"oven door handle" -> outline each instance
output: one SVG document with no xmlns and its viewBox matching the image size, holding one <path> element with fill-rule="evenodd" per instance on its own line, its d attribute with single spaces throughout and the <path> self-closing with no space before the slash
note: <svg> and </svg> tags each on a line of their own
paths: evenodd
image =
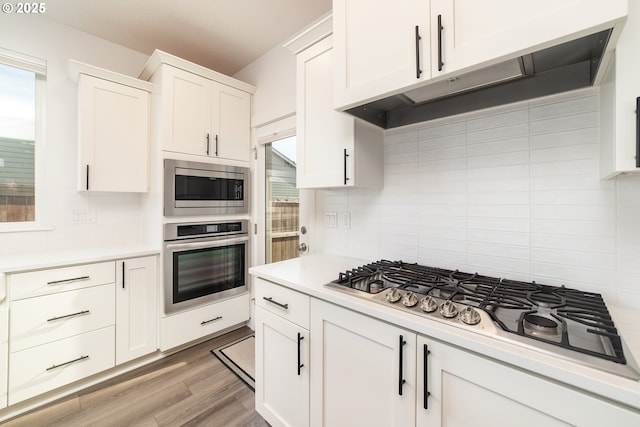
<svg viewBox="0 0 640 427">
<path fill-rule="evenodd" d="M 168 243 L 165 245 L 166 249 L 171 251 L 174 250 L 197 249 L 201 248 L 216 247 L 225 246 L 240 243 L 247 243 L 249 240 L 248 235 L 243 237 L 215 240 L 212 239 L 210 240 L 194 242 L 184 242 Z"/>
</svg>

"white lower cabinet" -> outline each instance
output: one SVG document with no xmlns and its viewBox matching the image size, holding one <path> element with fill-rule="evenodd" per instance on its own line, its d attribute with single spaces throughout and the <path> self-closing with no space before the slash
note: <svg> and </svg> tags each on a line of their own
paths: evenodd
<svg viewBox="0 0 640 427">
<path fill-rule="evenodd" d="M 165 351 L 204 337 L 249 320 L 250 316 L 250 297 L 248 293 L 201 307 L 167 316 L 160 319 L 160 333 L 159 346 L 160 350 Z"/>
<path fill-rule="evenodd" d="M 417 342 L 417 411 L 416 426 L 454 426 L 485 425 L 496 426 L 517 425 L 522 427 L 553 426 L 602 426 L 607 425 L 626 426 L 637 425 L 638 414 L 584 392 L 494 361 L 473 353 L 418 335 Z"/>
<path fill-rule="evenodd" d="M 5 407 L 7 405 L 8 363 L 8 357 L 9 353 L 8 346 L 8 310 L 5 308 L 0 308 L 0 409 Z"/>
<path fill-rule="evenodd" d="M 309 425 L 309 349 L 310 335 L 308 330 L 268 311 L 256 305 L 255 312 L 256 350 L 256 386 L 255 395 L 256 409 L 270 425 L 277 427 L 282 426 L 303 427 Z"/>
<path fill-rule="evenodd" d="M 116 290 L 115 294 L 116 320 L 116 364 L 120 364 L 153 352 L 157 350 L 158 310 L 158 287 L 157 256 L 121 260 L 116 262 Z"/>
<path fill-rule="evenodd" d="M 398 427 L 415 425 L 416 371 L 416 337 L 415 333 L 332 304 L 312 299 L 311 304 L 311 370 L 310 413 L 312 426 L 365 426 Z"/>
<path fill-rule="evenodd" d="M 10 405 L 105 370 L 114 366 L 114 351 L 115 333 L 113 325 L 108 327 L 19 351 L 10 353 L 9 362 L 9 380 L 8 401 Z"/>
</svg>

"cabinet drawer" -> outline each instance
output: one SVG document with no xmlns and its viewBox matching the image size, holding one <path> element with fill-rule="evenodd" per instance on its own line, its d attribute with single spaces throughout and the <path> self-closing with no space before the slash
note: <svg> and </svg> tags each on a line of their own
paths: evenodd
<svg viewBox="0 0 640 427">
<path fill-rule="evenodd" d="M 112 326 L 10 354 L 9 364 L 10 368 L 8 397 L 10 405 L 105 370 L 114 366 L 115 342 L 115 328 Z"/>
<path fill-rule="evenodd" d="M 19 300 L 12 303 L 10 313 L 10 337 L 11 351 L 15 352 L 57 340 L 70 337 L 115 324 L 115 293 L 114 284 L 100 286 L 38 297 Z"/>
<path fill-rule="evenodd" d="M 181 345 L 246 321 L 250 319 L 250 297 L 248 293 L 240 296 L 195 309 L 175 314 L 160 319 L 160 350 L 164 351 Z"/>
<path fill-rule="evenodd" d="M 255 299 L 256 305 L 282 317 L 306 329 L 309 329 L 309 322 L 310 300 L 309 296 L 277 284 L 259 278 L 255 278 Z"/>
<path fill-rule="evenodd" d="M 58 292 L 84 288 L 104 284 L 115 282 L 115 262 L 104 262 L 106 263 L 87 264 L 51 269 L 12 274 L 9 277 L 10 295 L 12 300 L 50 294 Z"/>
</svg>

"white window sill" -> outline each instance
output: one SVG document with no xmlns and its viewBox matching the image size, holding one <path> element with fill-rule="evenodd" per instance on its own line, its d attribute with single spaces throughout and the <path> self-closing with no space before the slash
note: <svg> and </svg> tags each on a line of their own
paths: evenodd
<svg viewBox="0 0 640 427">
<path fill-rule="evenodd" d="M 39 231 L 50 231 L 55 229 L 51 226 L 43 224 L 31 223 L 13 223 L 11 224 L 0 224 L 0 233 L 17 233 Z"/>
</svg>

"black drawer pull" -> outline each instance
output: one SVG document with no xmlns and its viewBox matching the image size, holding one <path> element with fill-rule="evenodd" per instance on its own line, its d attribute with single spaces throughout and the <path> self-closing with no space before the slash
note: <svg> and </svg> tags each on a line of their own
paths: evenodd
<svg viewBox="0 0 640 427">
<path fill-rule="evenodd" d="M 403 386 L 406 382 L 406 381 L 403 377 L 403 348 L 405 344 L 406 346 L 406 341 L 404 340 L 402 335 L 400 335 L 399 338 L 399 395 L 402 396 L 403 394 Z"/>
<path fill-rule="evenodd" d="M 305 366 L 301 362 L 301 341 L 305 338 L 301 335 L 302 334 L 298 332 L 297 337 L 298 335 L 297 357 L 298 361 L 297 368 L 297 375 L 300 376 L 301 374 L 301 368 Z"/>
<path fill-rule="evenodd" d="M 415 36 L 416 58 L 416 79 L 420 79 L 422 72 L 420 65 L 420 45 L 421 37 L 419 31 L 419 26 L 415 26 Z"/>
<path fill-rule="evenodd" d="M 68 279 L 47 282 L 48 285 L 57 285 L 61 284 L 74 282 L 76 281 L 89 280 L 91 276 L 82 276 L 80 277 L 79 277 Z"/>
<path fill-rule="evenodd" d="M 285 304 L 276 301 L 271 298 L 273 297 L 263 297 L 263 299 L 284 309 L 288 310 L 289 306 L 288 303 L 283 303 Z"/>
<path fill-rule="evenodd" d="M 89 355 L 85 355 L 87 356 L 82 356 L 76 359 L 66 362 L 56 365 L 54 365 L 46 369 L 46 371 L 49 371 L 78 362 L 89 359 Z"/>
<path fill-rule="evenodd" d="M 424 391 L 423 404 L 424 409 L 427 410 L 428 408 L 428 397 L 430 396 L 430 392 L 428 390 L 428 355 L 431 353 L 428 349 L 428 345 L 424 343 L 423 350 L 423 379 L 424 383 L 423 388 Z"/>
<path fill-rule="evenodd" d="M 48 319 L 47 318 L 47 322 L 50 322 L 69 318 L 86 314 L 88 314 L 91 312 L 88 310 L 82 310 L 82 311 L 66 315 L 55 317 Z"/>
<path fill-rule="evenodd" d="M 442 15 L 438 15 L 437 19 L 438 31 L 438 71 L 442 71 L 444 65 L 443 58 L 442 33 L 444 29 L 443 25 L 442 24 Z"/>
<path fill-rule="evenodd" d="M 201 326 L 203 326 L 209 323 L 222 319 L 222 316 L 218 316 L 212 319 L 201 322 Z"/>
</svg>

